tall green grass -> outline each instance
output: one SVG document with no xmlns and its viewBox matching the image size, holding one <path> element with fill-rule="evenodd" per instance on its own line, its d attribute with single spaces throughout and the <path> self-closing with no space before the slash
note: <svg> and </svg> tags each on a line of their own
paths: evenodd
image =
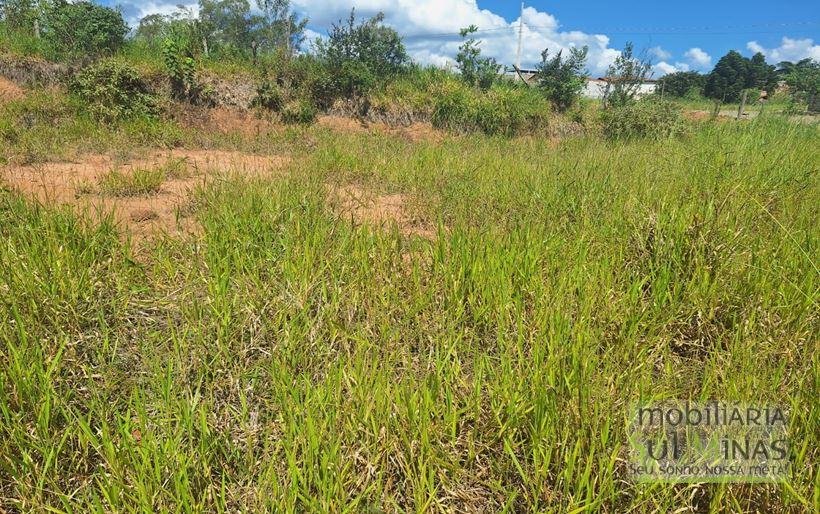
<svg viewBox="0 0 820 514">
<path fill-rule="evenodd" d="M 66 211 L 35 207 L 7 192 L 0 196 L 0 503 L 11 511 L 100 512 L 438 512 L 451 511 L 564 512 L 811 512 L 820 506 L 818 459 L 817 251 L 818 169 L 817 127 L 763 119 L 747 124 L 702 124 L 685 139 L 618 142 L 579 137 L 551 149 L 536 139 L 502 139 L 474 136 L 414 143 L 395 137 L 306 130 L 313 151 L 294 160 L 288 175 L 267 181 L 220 181 L 199 192 L 196 215 L 204 230 L 200 239 L 156 241 L 149 259 L 136 260 L 109 222 L 88 226 Z M 714 399 L 779 402 L 791 408 L 792 480 L 782 485 L 635 485 L 626 476 L 625 417 L 632 401 L 662 398 Z M 404 193 L 412 215 L 440 228 L 434 241 L 361 225 L 335 213 L 326 200 L 327 186 L 351 184 L 375 194 Z"/>
</svg>

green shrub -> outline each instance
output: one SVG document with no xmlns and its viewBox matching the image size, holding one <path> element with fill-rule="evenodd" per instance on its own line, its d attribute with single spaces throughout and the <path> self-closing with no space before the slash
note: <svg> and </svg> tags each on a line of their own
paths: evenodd
<svg viewBox="0 0 820 514">
<path fill-rule="evenodd" d="M 147 86 L 135 69 L 124 63 L 117 60 L 112 59 L 102 61 L 87 68 L 80 72 L 71 84 L 71 90 L 85 102 L 92 115 L 96 118 L 107 122 L 138 116 L 148 116 L 156 114 L 157 105 L 155 97 L 150 93 Z"/>
<path fill-rule="evenodd" d="M 164 39 L 162 46 L 162 53 L 163 61 L 171 83 L 172 94 L 176 99 L 193 101 L 197 99 L 199 89 L 195 80 L 196 63 L 189 48 L 190 42 L 178 35 Z"/>
<path fill-rule="evenodd" d="M 309 124 L 315 121 L 317 114 L 317 110 L 314 104 L 308 100 L 304 99 L 296 99 L 285 104 L 282 109 L 281 114 L 283 122 L 291 124 Z"/>
<path fill-rule="evenodd" d="M 639 138 L 662 139 L 674 136 L 682 132 L 684 128 L 684 123 L 681 108 L 671 102 L 657 99 L 648 99 L 634 103 L 603 110 L 601 114 L 602 129 L 605 136 L 609 139 L 626 139 Z"/>
<path fill-rule="evenodd" d="M 487 90 L 495 83 L 499 80 L 499 72 L 502 66 L 492 57 L 481 57 L 480 42 L 472 37 L 466 37 L 478 31 L 477 25 L 471 25 L 460 30 L 460 34 L 464 41 L 459 47 L 459 50 L 456 56 L 456 61 L 462 78 L 468 85 L 478 87 L 483 90 Z"/>
<path fill-rule="evenodd" d="M 550 101 L 555 109 L 561 112 L 566 111 L 578 101 L 585 86 L 584 69 L 587 60 L 588 46 L 580 48 L 571 48 L 568 57 L 562 57 L 563 50 L 559 50 L 555 56 L 550 57 L 548 48 L 542 52 L 542 61 L 537 66 L 538 87 Z"/>
<path fill-rule="evenodd" d="M 442 89 L 443 85 L 457 80 L 455 76 L 443 70 L 435 68 L 421 68 L 417 66 L 412 66 L 408 70 L 387 83 L 369 96 L 370 110 L 394 119 L 398 118 L 404 121 L 421 120 L 429 120 L 432 115 L 438 96 L 438 91 Z"/>
<path fill-rule="evenodd" d="M 121 14 L 118 10 L 86 1 L 81 1 L 75 3 L 57 2 L 48 10 L 44 38 L 52 49 L 53 54 L 58 57 L 85 58 L 90 56 L 109 55 L 115 52 L 124 45 L 126 35 L 129 29 Z"/>
<path fill-rule="evenodd" d="M 550 113 L 550 105 L 541 94 L 532 89 L 501 84 L 497 84 L 485 93 L 457 82 L 449 81 L 437 90 L 432 120 L 434 126 L 457 132 L 468 132 L 479 131 L 491 135 L 499 134 L 508 136 L 532 132 L 547 126 Z"/>
<path fill-rule="evenodd" d="M 284 104 L 284 96 L 282 90 L 275 80 L 265 77 L 260 82 L 257 88 L 257 94 L 252 103 L 256 107 L 260 107 L 277 112 L 281 110 Z"/>
<path fill-rule="evenodd" d="M 317 41 L 316 54 L 324 69 L 315 82 L 317 98 L 324 105 L 330 105 L 336 98 L 355 98 L 368 93 L 377 84 L 400 73 L 408 64 L 409 58 L 399 35 L 391 28 L 383 25 L 384 16 L 381 12 L 375 16 L 357 24 L 355 17 L 355 10 L 352 10 L 346 22 L 341 21 L 332 25 L 327 38 Z"/>
<path fill-rule="evenodd" d="M 657 84 L 656 91 L 672 97 L 683 98 L 695 96 L 699 96 L 702 92 L 706 81 L 706 76 L 696 71 L 683 71 L 668 74 L 658 79 Z"/>
<path fill-rule="evenodd" d="M 44 51 L 44 44 L 43 40 L 25 31 L 9 27 L 7 23 L 0 23 L 0 50 L 16 54 L 29 56 L 36 55 L 42 55 Z"/>
</svg>

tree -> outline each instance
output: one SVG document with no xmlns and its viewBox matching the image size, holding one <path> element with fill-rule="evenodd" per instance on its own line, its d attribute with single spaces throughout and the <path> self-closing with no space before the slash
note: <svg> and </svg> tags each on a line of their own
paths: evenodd
<svg viewBox="0 0 820 514">
<path fill-rule="evenodd" d="M 58 0 L 48 12 L 45 33 L 45 37 L 57 54 L 79 57 L 95 56 L 113 53 L 122 46 L 129 29 L 120 12 L 111 8 L 94 4 L 88 1 L 69 3 L 65 0 Z"/>
<path fill-rule="evenodd" d="M 820 100 L 820 62 L 808 58 L 800 61 L 791 67 L 789 73 L 785 76 L 785 81 L 794 100 L 808 103 L 810 111 L 814 112 L 817 108 Z"/>
<path fill-rule="evenodd" d="M 783 61 L 777 64 L 776 74 L 781 78 L 782 78 L 788 75 L 795 68 L 796 64 L 792 62 L 788 61 Z M 811 60 L 809 59 L 803 59 L 806 60 Z"/>
<path fill-rule="evenodd" d="M 775 66 L 768 65 L 763 54 L 758 52 L 749 60 L 747 68 L 746 88 L 755 88 L 770 91 L 774 90 L 777 85 L 777 76 Z"/>
<path fill-rule="evenodd" d="M 656 91 L 674 97 L 683 97 L 693 93 L 701 94 L 706 80 L 706 76 L 695 71 L 689 71 L 685 72 L 677 72 L 665 75 L 658 80 Z"/>
<path fill-rule="evenodd" d="M 304 32 L 308 19 L 300 19 L 296 14 L 291 12 L 290 0 L 256 0 L 257 5 L 262 13 L 261 20 L 262 27 L 259 45 L 271 48 L 283 48 L 288 56 L 299 49 L 304 40 Z"/>
<path fill-rule="evenodd" d="M 140 20 L 134 36 L 135 41 L 142 42 L 155 47 L 165 47 L 167 40 L 171 39 L 176 47 L 181 51 L 193 57 L 203 53 L 207 55 L 209 51 L 206 28 L 200 19 L 188 7 L 178 6 L 177 10 L 168 15 L 158 14 L 147 15 Z"/>
<path fill-rule="evenodd" d="M 249 53 L 253 50 L 254 33 L 252 29 L 254 25 L 248 0 L 200 0 L 199 25 L 203 38 L 203 47 L 207 48 L 208 52 L 217 51 L 225 55 Z"/>
<path fill-rule="evenodd" d="M 549 58 L 549 50 L 545 49 L 542 53 L 542 61 L 537 67 L 537 74 L 538 86 L 558 111 L 565 111 L 575 103 L 585 85 L 585 79 L 583 75 L 589 47 L 585 46 L 580 49 L 574 47 L 570 49 L 570 54 L 566 59 L 562 58 L 562 49 L 553 57 Z"/>
<path fill-rule="evenodd" d="M 489 89 L 498 76 L 501 66 L 493 57 L 481 58 L 480 42 L 471 37 L 464 41 L 460 47 L 456 57 L 456 61 L 462 77 L 465 82 L 472 86 L 477 86 L 482 89 Z M 479 29 L 474 24 L 460 30 L 461 37 L 465 38 Z"/>
<path fill-rule="evenodd" d="M 134 36 L 136 40 L 141 40 L 150 43 L 155 43 L 167 36 L 169 28 L 171 22 L 170 17 L 159 13 L 144 16 L 139 22 Z"/>
<path fill-rule="evenodd" d="M 704 88 L 704 96 L 725 102 L 735 102 L 739 101 L 742 90 L 747 87 L 747 78 L 749 74 L 749 61 L 736 51 L 730 51 L 718 61 L 714 69 L 708 74 Z"/>
<path fill-rule="evenodd" d="M 341 96 L 351 98 L 365 93 L 378 82 L 394 76 L 406 68 L 409 58 L 399 35 L 392 29 L 383 25 L 384 15 L 381 13 L 357 25 L 355 19 L 355 8 L 350 14 L 346 22 L 340 21 L 332 25 L 326 41 L 321 40 L 317 41 L 317 55 L 327 75 L 324 79 L 324 95 L 331 97 Z"/>
<path fill-rule="evenodd" d="M 632 42 L 627 42 L 623 50 L 607 70 L 606 85 L 603 96 L 603 104 L 607 107 L 616 107 L 626 105 L 634 101 L 642 85 L 649 75 L 651 68 L 651 63 L 647 58 L 634 56 L 634 48 Z"/>
<path fill-rule="evenodd" d="M 0 0 L 0 18 L 6 25 L 10 29 L 30 34 L 34 33 L 34 25 L 40 13 L 37 4 L 36 0 Z"/>
</svg>

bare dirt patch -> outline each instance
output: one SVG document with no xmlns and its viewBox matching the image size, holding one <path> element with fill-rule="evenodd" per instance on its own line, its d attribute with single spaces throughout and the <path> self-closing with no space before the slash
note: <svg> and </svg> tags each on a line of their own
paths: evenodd
<svg viewBox="0 0 820 514">
<path fill-rule="evenodd" d="M 709 119 L 712 115 L 708 111 L 702 110 L 693 110 L 689 111 L 685 111 L 684 116 L 689 119 L 695 121 L 700 121 Z"/>
<path fill-rule="evenodd" d="M 15 190 L 49 205 L 70 204 L 86 216 L 99 217 L 112 211 L 117 222 L 127 227 L 137 240 L 160 233 L 179 235 L 196 232 L 198 228 L 187 212 L 191 194 L 195 188 L 221 176 L 234 175 L 270 176 L 280 170 L 287 161 L 287 157 L 253 155 L 240 152 L 208 150 L 173 150 L 162 152 L 156 151 L 142 158 L 121 162 L 110 155 L 92 154 L 81 156 L 73 162 L 56 162 L 33 165 L 0 167 L 0 178 Z M 102 179 L 114 170 L 126 176 L 138 170 L 151 170 L 162 169 L 165 175 L 157 193 L 126 197 L 104 194 L 99 186 Z"/>
<path fill-rule="evenodd" d="M 6 103 L 14 100 L 18 100 L 24 98 L 25 92 L 23 89 L 14 83 L 0 76 L 0 104 Z"/>
<path fill-rule="evenodd" d="M 691 121 L 713 121 L 721 123 L 731 121 L 731 119 L 736 118 L 736 111 L 733 116 L 729 114 L 728 111 L 721 111 L 717 117 L 714 116 L 712 112 L 704 110 L 692 110 L 688 111 L 684 111 L 684 116 Z"/>
<path fill-rule="evenodd" d="M 257 112 L 243 109 L 226 107 L 202 108 L 192 108 L 186 105 L 178 107 L 173 116 L 184 125 L 205 131 L 226 134 L 239 134 L 249 137 L 254 137 L 283 129 L 283 126 L 274 122 L 269 118 Z"/>
<path fill-rule="evenodd" d="M 381 195 L 355 185 L 329 186 L 328 200 L 341 220 L 350 221 L 356 225 L 367 225 L 386 230 L 391 228 L 395 224 L 402 235 L 409 236 L 416 236 L 432 240 L 436 235 L 435 228 L 417 216 L 413 216 L 408 206 L 412 199 L 403 193 Z"/>
</svg>

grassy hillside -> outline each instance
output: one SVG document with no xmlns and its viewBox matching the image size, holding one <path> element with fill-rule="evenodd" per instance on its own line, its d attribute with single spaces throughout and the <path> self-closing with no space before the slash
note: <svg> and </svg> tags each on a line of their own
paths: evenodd
<svg viewBox="0 0 820 514">
<path fill-rule="evenodd" d="M 321 126 L 232 136 L 181 129 L 170 144 L 290 155 L 286 165 L 272 176 L 228 176 L 199 187 L 186 208 L 199 228 L 186 238 L 156 237 L 138 246 L 111 217 L 98 224 L 64 206 L 37 204 L 10 190 L 0 193 L 0 501 L 10 512 L 228 512 L 476 512 L 810 512 L 820 507 L 818 363 L 818 127 L 763 117 L 750 123 L 695 123 L 682 138 L 609 142 L 591 135 L 549 143 L 543 139 L 445 135 L 419 139 L 372 131 L 334 131 Z M 626 474 L 625 419 L 631 402 L 664 397 L 778 402 L 791 408 L 792 481 L 779 485 L 634 485 Z M 75 149 L 126 153 L 131 145 L 153 145 L 145 125 L 107 129 L 71 116 L 75 128 L 14 125 L 3 149 L 9 163 L 18 163 L 22 141 L 28 141 L 41 161 Z"/>
</svg>

